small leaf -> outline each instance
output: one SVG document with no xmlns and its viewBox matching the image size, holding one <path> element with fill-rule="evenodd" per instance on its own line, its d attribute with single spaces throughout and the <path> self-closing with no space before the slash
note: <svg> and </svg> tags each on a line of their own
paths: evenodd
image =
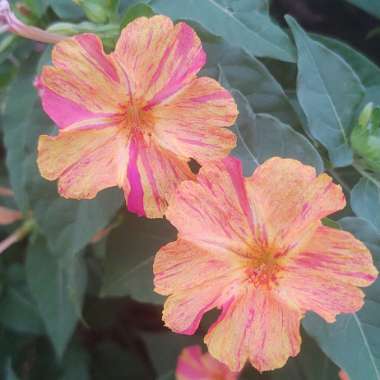
<svg viewBox="0 0 380 380">
<path fill-rule="evenodd" d="M 202 74 L 213 77 L 216 79 L 226 79 L 231 87 L 240 91 L 248 100 L 254 112 L 259 113 L 269 113 L 284 122 L 294 126 L 300 125 L 300 121 L 296 113 L 283 89 L 271 73 L 258 59 L 239 48 L 233 46 L 225 42 L 215 41 L 216 42 L 203 44 L 207 54 L 207 63 Z"/>
<path fill-rule="evenodd" d="M 5 372 L 5 380 L 18 380 L 21 379 L 17 376 L 12 367 L 11 359 L 8 359 L 6 363 Z"/>
<path fill-rule="evenodd" d="M 311 37 L 315 40 L 320 42 L 328 48 L 332 50 L 341 56 L 351 67 L 356 73 L 359 77 L 364 86 L 369 87 L 377 85 L 380 85 L 380 68 L 374 63 L 361 53 L 345 43 L 330 37 L 322 36 L 323 35 L 312 34 Z"/>
<path fill-rule="evenodd" d="M 32 294 L 37 303 L 42 318 L 44 322 L 49 337 L 54 347 L 58 357 L 62 358 L 64 352 L 68 342 L 72 335 L 79 317 L 78 308 L 81 308 L 87 281 L 87 275 L 85 265 L 80 257 L 67 259 L 64 255 L 60 256 L 53 256 L 48 249 L 46 243 L 42 237 L 37 237 L 34 241 L 30 242 L 26 256 L 27 257 L 26 264 L 27 280 Z"/>
<path fill-rule="evenodd" d="M 347 1 L 374 16 L 378 18 L 380 18 L 380 1 L 378 0 L 347 0 Z"/>
<path fill-rule="evenodd" d="M 128 24 L 135 19 L 139 17 L 150 17 L 154 15 L 155 14 L 151 7 L 145 4 L 141 3 L 132 6 L 128 8 L 122 17 L 121 26 L 120 24 L 121 29 L 123 28 Z"/>
<path fill-rule="evenodd" d="M 125 223 L 113 231 L 108 239 L 107 246 L 107 257 L 105 263 L 105 272 L 101 292 L 101 296 L 129 296 L 141 302 L 162 304 L 164 298 L 153 292 L 153 260 L 155 254 L 161 246 L 175 239 L 175 229 L 167 222 L 163 220 L 151 220 L 139 218 L 131 214 L 127 214 Z"/>
<path fill-rule="evenodd" d="M 297 94 L 298 100 L 307 118 L 309 132 L 328 149 L 330 159 L 334 167 L 347 166 L 352 163 L 352 151 L 349 144 L 349 137 L 352 126 L 356 108 L 364 97 L 364 89 L 359 79 L 348 64 L 339 56 L 321 44 L 312 40 L 292 17 L 285 16 L 293 34 L 298 49 L 298 67 Z"/>
<path fill-rule="evenodd" d="M 59 378 L 59 380 L 90 380 L 90 367 L 89 369 L 90 362 L 90 358 L 88 353 L 77 343 L 69 346 L 67 352 L 66 352 L 62 362 L 63 374 Z"/>
<path fill-rule="evenodd" d="M 298 159 L 305 164 L 313 165 L 319 173 L 323 171 L 323 162 L 317 151 L 307 139 L 287 125 L 272 116 L 264 114 L 254 114 L 246 98 L 237 91 L 232 91 L 237 102 L 240 113 L 235 127 L 234 128 L 238 138 L 237 146 L 232 154 L 239 158 L 243 164 L 245 174 L 250 175 L 255 167 L 271 157 L 276 156 Z"/>
<path fill-rule="evenodd" d="M 308 314 L 303 321 L 303 326 L 310 335 L 316 339 L 321 348 L 337 365 L 348 373 L 350 380 L 380 380 L 380 278 L 372 286 L 364 289 L 366 296 L 365 303 L 362 309 L 355 314 L 346 314 L 338 316 L 336 322 L 332 324 L 327 323 L 315 314 Z M 351 217 L 340 219 L 340 224 L 344 230 L 348 230 L 365 243 L 374 256 L 375 265 L 379 268 L 380 260 L 380 233 L 373 228 L 368 222 L 363 219 Z"/>
<path fill-rule="evenodd" d="M 362 178 L 354 187 L 351 193 L 351 206 L 354 212 L 357 216 L 366 220 L 370 223 L 380 232 L 380 180 L 367 178 Z"/>
<path fill-rule="evenodd" d="M 247 0 L 237 0 L 233 2 L 229 0 L 188 0 L 181 2 L 180 7 L 176 1 L 170 0 L 152 0 L 150 4 L 154 10 L 158 13 L 166 14 L 175 19 L 182 19 L 196 22 L 215 35 L 223 37 L 227 42 L 240 47 L 252 55 L 260 57 L 269 57 L 285 61 L 295 62 L 294 48 L 285 32 L 270 19 L 268 15 L 263 14 L 257 7 L 257 1 Z"/>
</svg>

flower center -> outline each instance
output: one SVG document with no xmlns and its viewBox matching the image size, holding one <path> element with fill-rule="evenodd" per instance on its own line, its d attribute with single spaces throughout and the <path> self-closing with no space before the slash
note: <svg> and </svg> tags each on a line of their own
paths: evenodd
<svg viewBox="0 0 380 380">
<path fill-rule="evenodd" d="M 123 117 L 125 127 L 137 130 L 147 135 L 151 136 L 153 129 L 154 123 L 153 112 L 149 109 L 145 108 L 144 103 L 140 101 L 135 101 L 127 106 L 126 106 Z"/>
<path fill-rule="evenodd" d="M 266 287 L 270 290 L 273 286 L 277 285 L 278 275 L 282 268 L 278 261 L 278 258 L 276 258 L 274 253 L 269 250 L 263 250 L 259 255 L 252 258 L 249 265 L 247 269 L 247 274 L 251 283 L 256 287 Z"/>
</svg>

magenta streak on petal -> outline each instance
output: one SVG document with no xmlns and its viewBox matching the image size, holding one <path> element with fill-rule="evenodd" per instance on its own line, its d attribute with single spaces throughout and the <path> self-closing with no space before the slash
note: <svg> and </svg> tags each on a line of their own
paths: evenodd
<svg viewBox="0 0 380 380">
<path fill-rule="evenodd" d="M 188 379 L 195 380 L 205 378 L 204 376 L 206 376 L 205 369 L 203 368 L 195 367 L 188 363 L 181 362 L 178 367 L 177 373 L 181 374 L 183 376 Z M 200 366 L 202 364 L 198 363 L 199 367 Z"/>
<path fill-rule="evenodd" d="M 140 174 L 137 167 L 138 155 L 138 144 L 135 137 L 132 137 L 130 142 L 129 155 L 128 167 L 127 172 L 127 176 L 130 186 L 130 191 L 128 197 L 127 204 L 128 210 L 135 213 L 139 216 L 144 216 L 145 212 L 143 202 L 144 194 L 141 182 Z"/>
<path fill-rule="evenodd" d="M 113 116 L 112 114 L 100 113 L 93 113 L 80 105 L 72 101 L 57 94 L 41 84 L 39 84 L 38 87 L 39 94 L 42 99 L 42 106 L 44 110 L 51 118 L 59 128 L 63 129 L 73 124 L 73 123 L 89 119 L 107 117 Z"/>
<path fill-rule="evenodd" d="M 99 41 L 92 35 L 85 34 L 83 35 L 79 35 L 75 37 L 75 38 L 86 52 L 93 60 L 92 63 L 97 67 L 102 70 L 105 74 L 115 82 L 119 82 L 119 78 L 116 70 L 113 66 L 106 58 L 103 54 L 103 49 Z"/>
<path fill-rule="evenodd" d="M 250 228 L 254 232 L 254 225 L 252 215 L 252 211 L 250 207 L 246 191 L 242 170 L 241 161 L 232 157 L 228 157 L 223 160 L 223 162 L 228 172 L 231 179 L 232 185 L 233 185 L 241 208 L 243 212 L 247 219 Z"/>
<path fill-rule="evenodd" d="M 197 97 L 191 98 L 190 101 L 196 103 L 205 103 L 209 101 L 215 100 L 219 100 L 223 99 L 230 98 L 230 95 L 225 91 L 221 91 L 219 92 L 215 92 L 215 93 Z"/>
</svg>

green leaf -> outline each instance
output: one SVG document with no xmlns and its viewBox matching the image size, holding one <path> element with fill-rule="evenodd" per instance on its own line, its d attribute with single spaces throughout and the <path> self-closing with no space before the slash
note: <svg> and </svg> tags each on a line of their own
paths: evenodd
<svg viewBox="0 0 380 380">
<path fill-rule="evenodd" d="M 380 1 L 378 0 L 347 0 L 347 1 L 374 16 L 378 18 L 380 18 Z"/>
<path fill-rule="evenodd" d="M 80 251 L 91 239 L 96 232 L 107 226 L 124 201 L 121 191 L 114 189 L 102 191 L 95 199 L 81 201 L 67 200 L 59 196 L 56 183 L 46 181 L 40 175 L 36 163 L 36 148 L 39 135 L 48 133 L 52 131 L 51 122 L 43 112 L 36 91 L 33 87 L 33 83 L 36 73 L 37 60 L 34 56 L 23 65 L 17 78 L 11 86 L 8 95 L 2 122 L 4 134 L 4 142 L 7 153 L 6 161 L 9 172 L 11 184 L 14 191 L 18 207 L 25 213 L 32 209 L 34 217 L 48 240 L 49 246 L 52 251 L 58 251 L 70 255 Z"/>
<path fill-rule="evenodd" d="M 122 19 L 120 27 L 121 29 L 123 28 L 128 24 L 135 19 L 139 17 L 150 17 L 154 15 L 155 14 L 151 7 L 145 4 L 141 3 L 132 6 L 127 9 L 122 18 Z"/>
<path fill-rule="evenodd" d="M 175 239 L 175 229 L 167 222 L 163 220 L 155 220 L 143 219 L 131 214 L 127 214 L 125 222 L 119 227 L 112 232 L 108 239 L 107 246 L 107 257 L 105 263 L 105 270 L 101 292 L 101 296 L 129 296 L 141 302 L 162 304 L 164 298 L 153 292 L 153 273 L 152 271 L 154 256 L 160 247 L 169 242 Z"/>
<path fill-rule="evenodd" d="M 90 360 L 89 354 L 77 343 L 69 346 L 67 351 L 62 362 L 63 374 L 59 378 L 59 380 L 90 380 L 90 374 L 89 370 Z"/>
<path fill-rule="evenodd" d="M 180 7 L 176 1 L 168 0 L 152 0 L 150 4 L 156 12 L 166 14 L 175 19 L 181 19 L 193 21 L 200 24 L 207 30 L 215 35 L 222 37 L 228 42 L 242 48 L 252 55 L 260 57 L 269 57 L 285 61 L 294 62 L 295 58 L 294 53 L 294 48 L 285 32 L 279 27 L 266 15 L 257 9 L 257 2 L 250 0 L 237 0 L 233 2 L 229 0 L 189 0 L 181 2 Z"/>
<path fill-rule="evenodd" d="M 315 341 L 305 334 L 302 334 L 302 345 L 300 354 L 294 358 L 290 358 L 287 363 L 286 366 L 278 370 L 272 372 L 270 376 L 270 380 L 287 380 L 285 379 L 294 380 L 339 380 L 338 374 L 340 369 L 321 351 Z"/>
<path fill-rule="evenodd" d="M 142 332 L 140 335 L 145 344 L 158 378 L 167 379 L 165 378 L 172 379 L 171 375 L 175 372 L 178 358 L 183 348 L 196 344 L 201 344 L 202 338 L 196 335 L 192 336 L 185 336 L 173 333 L 168 330 L 164 332 Z"/>
<path fill-rule="evenodd" d="M 357 216 L 362 218 L 366 220 L 370 223 L 380 232 L 380 180 L 373 179 L 367 178 L 362 178 L 354 187 L 351 193 L 351 206 L 354 212 Z"/>
<path fill-rule="evenodd" d="M 316 34 L 312 34 L 311 37 L 315 40 L 321 43 L 338 54 L 349 64 L 359 77 L 364 86 L 369 87 L 377 85 L 380 85 L 380 68 L 374 63 L 370 60 L 364 55 L 347 44 L 336 39 Z"/>
<path fill-rule="evenodd" d="M 49 4 L 50 6 L 59 17 L 59 18 L 71 20 L 71 19 L 75 20 L 80 19 L 84 17 L 84 14 L 81 8 L 74 3 L 73 1 L 63 0 L 49 0 Z"/>
<path fill-rule="evenodd" d="M 303 326 L 310 335 L 315 338 L 322 349 L 339 367 L 344 369 L 348 374 L 351 380 L 380 380 L 380 279 L 378 279 L 371 287 L 364 289 L 366 296 L 366 300 L 365 304 L 361 310 L 355 314 L 347 314 L 338 316 L 336 322 L 332 324 L 327 323 L 314 314 L 308 315 L 303 322 Z M 380 233 L 374 229 L 372 225 L 363 219 L 351 217 L 347 217 L 340 220 L 342 228 L 351 232 L 359 239 L 363 241 L 371 251 L 374 256 L 375 265 L 379 268 L 380 260 Z"/>
<path fill-rule="evenodd" d="M 68 342 L 70 340 L 79 317 L 87 281 L 87 274 L 84 262 L 81 257 L 70 257 L 70 259 L 63 255 L 59 256 L 55 256 L 50 253 L 47 247 L 46 242 L 42 237 L 37 237 L 34 241 L 30 242 L 26 256 L 27 257 L 26 264 L 27 280 L 32 294 L 37 303 L 41 316 L 43 320 L 49 337 L 56 351 L 58 358 L 62 358 L 64 352 Z"/>
<path fill-rule="evenodd" d="M 202 73 L 205 75 L 214 77 L 216 79 L 226 79 L 231 87 L 239 90 L 242 94 L 246 96 L 250 103 L 255 113 L 268 113 L 293 126 L 299 125 L 300 121 L 288 98 L 281 86 L 272 75 L 270 71 L 258 60 L 241 49 L 224 42 L 217 41 L 217 42 L 203 44 L 208 57 L 205 69 Z"/>
<path fill-rule="evenodd" d="M 11 359 L 8 359 L 6 363 L 5 372 L 5 380 L 19 380 L 19 378 L 14 371 L 12 367 Z"/>
<path fill-rule="evenodd" d="M 237 146 L 232 154 L 239 158 L 243 164 L 245 174 L 250 175 L 255 167 L 271 157 L 276 156 L 292 158 L 299 160 L 305 164 L 313 165 L 319 173 L 323 171 L 323 162 L 317 151 L 307 139 L 287 125 L 272 116 L 264 114 L 254 114 L 247 100 L 242 94 L 237 91 L 232 91 L 239 108 L 240 113 L 236 124 L 234 128 L 238 138 Z"/>
<path fill-rule="evenodd" d="M 5 292 L 0 301 L 0 321 L 2 325 L 17 332 L 24 333 L 43 335 L 45 331 L 43 324 L 36 305 L 24 283 L 17 286 L 10 286 Z"/>
<path fill-rule="evenodd" d="M 364 89 L 359 79 L 348 64 L 339 56 L 321 44 L 312 40 L 292 17 L 285 16 L 293 34 L 298 49 L 298 67 L 297 94 L 298 100 L 307 118 L 309 132 L 328 149 L 331 162 L 335 167 L 346 166 L 352 163 L 352 151 L 349 144 L 349 139 L 356 108 L 360 103 L 364 95 Z"/>
</svg>

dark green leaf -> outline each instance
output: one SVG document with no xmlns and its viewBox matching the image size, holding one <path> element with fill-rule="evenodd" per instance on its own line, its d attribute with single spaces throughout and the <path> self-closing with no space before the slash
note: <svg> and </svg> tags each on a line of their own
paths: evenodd
<svg viewBox="0 0 380 380">
<path fill-rule="evenodd" d="M 201 338 L 198 336 L 185 336 L 176 334 L 169 331 L 163 332 L 151 333 L 145 332 L 140 334 L 145 344 L 148 352 L 153 363 L 152 363 L 156 371 L 157 376 L 161 379 L 170 379 L 176 368 L 178 357 L 183 349 L 184 348 L 196 344 L 201 344 Z"/>
<path fill-rule="evenodd" d="M 258 10 L 256 1 L 248 0 L 239 0 L 232 2 L 229 0 L 191 0 L 183 1 L 180 6 L 175 1 L 169 0 L 152 0 L 150 4 L 156 12 L 166 14 L 175 19 L 181 19 L 190 20 L 199 23 L 207 30 L 215 35 L 223 37 L 228 42 L 234 45 L 241 47 L 252 55 L 262 57 L 270 57 L 281 60 L 294 62 L 294 49 L 286 33 L 272 21 L 269 17 Z"/>
<path fill-rule="evenodd" d="M 161 246 L 175 239 L 175 230 L 165 220 L 151 220 L 139 218 L 131 214 L 127 214 L 125 223 L 111 233 L 108 239 L 104 278 L 101 293 L 102 296 L 126 296 L 128 295 L 141 302 L 152 303 L 162 303 L 163 298 L 153 291 L 153 274 L 152 270 L 154 255 Z"/>
<path fill-rule="evenodd" d="M 73 344 L 69 346 L 67 351 L 62 362 L 63 374 L 59 378 L 59 380 L 90 380 L 90 375 L 89 370 L 90 358 L 87 352 L 78 344 Z"/>
<path fill-rule="evenodd" d="M 5 370 L 5 380 L 19 380 L 19 378 L 14 371 L 12 367 L 11 359 L 8 359 L 7 362 Z"/>
<path fill-rule="evenodd" d="M 127 9 L 122 18 L 121 25 L 120 27 L 123 28 L 129 23 L 138 17 L 150 17 L 154 15 L 152 8 L 145 4 L 140 3 L 142 4 L 137 4 L 132 6 Z"/>
<path fill-rule="evenodd" d="M 284 368 L 275 371 L 270 374 L 270 380 L 276 380 L 339 380 L 338 373 L 339 373 L 339 369 L 319 348 L 315 341 L 303 333 L 301 350 L 300 354 L 294 358 L 290 358 Z"/>
<path fill-rule="evenodd" d="M 123 347 L 118 344 L 110 342 L 103 342 L 97 346 L 94 353 L 93 366 L 93 380 L 110 380 L 139 379 L 143 380 L 152 378 L 148 374 L 148 369 L 145 362 L 143 363 L 136 353 Z"/>
<path fill-rule="evenodd" d="M 347 1 L 356 6 L 360 8 L 378 18 L 380 18 L 380 1 L 378 0 L 347 0 Z"/>
<path fill-rule="evenodd" d="M 298 100 L 307 118 L 309 132 L 327 148 L 333 165 L 337 167 L 350 165 L 352 161 L 352 151 L 349 145 L 349 137 L 352 127 L 356 108 L 360 103 L 364 95 L 364 89 L 359 79 L 348 64 L 339 56 L 319 43 L 312 40 L 292 17 L 286 16 L 296 42 L 298 53 L 298 69 L 297 94 Z"/>
<path fill-rule="evenodd" d="M 302 135 L 295 131 L 290 127 L 272 116 L 264 114 L 257 115 L 253 113 L 247 100 L 243 95 L 236 91 L 232 92 L 238 104 L 240 112 L 235 128 L 235 132 L 238 137 L 238 144 L 232 154 L 236 156 L 242 161 L 246 175 L 251 174 L 254 168 L 261 163 L 273 156 L 287 157 L 297 159 L 316 168 L 318 172 L 323 171 L 323 163 L 318 153 L 311 143 Z"/>
<path fill-rule="evenodd" d="M 338 315 L 336 323 L 328 324 L 314 314 L 308 316 L 303 320 L 303 325 L 307 332 L 316 339 L 322 349 L 337 365 L 345 370 L 349 374 L 350 380 L 380 380 L 380 278 L 370 287 L 365 289 L 366 297 L 366 301 L 364 306 L 357 314 Z M 363 219 L 357 218 L 349 217 L 339 220 L 342 228 L 349 231 L 366 244 L 374 256 L 374 260 L 378 269 L 380 262 L 380 233 L 373 228 L 373 226 Z"/>
<path fill-rule="evenodd" d="M 5 292 L 0 301 L 0 321 L 4 326 L 17 332 L 41 335 L 45 333 L 44 327 L 36 305 L 28 289 L 23 285 L 19 284 L 18 286 L 10 286 Z"/>
<path fill-rule="evenodd" d="M 26 266 L 27 278 L 31 292 L 37 304 L 48 334 L 53 344 L 59 358 L 62 358 L 64 352 L 67 344 L 71 337 L 79 317 L 87 281 L 87 275 L 85 266 L 81 257 L 53 256 L 48 249 L 46 243 L 42 237 L 37 237 L 28 247 Z"/>
<path fill-rule="evenodd" d="M 293 126 L 301 124 L 297 115 L 283 89 L 270 72 L 260 61 L 246 53 L 241 49 L 219 41 L 204 44 L 208 59 L 204 72 L 204 74 L 218 79 L 222 75 L 228 82 L 231 87 L 237 89 L 245 95 L 249 101 L 254 112 L 259 113 L 268 113 Z"/>
<path fill-rule="evenodd" d="M 351 206 L 354 212 L 357 216 L 367 220 L 369 222 L 378 230 L 380 231 L 380 179 L 378 182 L 376 179 L 362 178 L 354 187 L 351 193 Z"/>
<path fill-rule="evenodd" d="M 364 86 L 369 87 L 377 85 L 380 85 L 380 68 L 374 63 L 361 53 L 353 48 L 347 44 L 336 39 L 320 35 L 313 34 L 312 37 L 315 40 L 320 42 L 328 48 L 332 50 L 341 56 L 352 68 L 360 78 Z"/>
</svg>

